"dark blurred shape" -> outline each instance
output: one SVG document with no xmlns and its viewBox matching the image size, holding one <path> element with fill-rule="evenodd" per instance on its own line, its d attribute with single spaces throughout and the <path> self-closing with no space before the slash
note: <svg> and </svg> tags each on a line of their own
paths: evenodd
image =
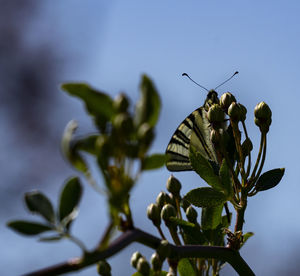
<svg viewBox="0 0 300 276">
<path fill-rule="evenodd" d="M 28 185 L 41 184 L 35 182 L 40 181 L 50 171 L 46 169 L 51 163 L 51 154 L 53 150 L 57 152 L 57 143 L 50 143 L 53 131 L 49 118 L 49 112 L 53 109 L 57 87 L 56 79 L 59 73 L 56 67 L 56 49 L 48 41 L 44 41 L 46 36 L 39 35 L 35 30 L 38 13 L 43 5 L 43 1 L 28 0 L 24 1 L 12 0 L 0 0 L 0 108 L 0 128 L 1 144 L 0 171 L 2 179 L 0 187 L 0 199 L 7 200 L 6 205 L 11 199 L 8 195 L 14 195 L 14 191 L 18 190 L 19 194 L 28 189 Z"/>
</svg>

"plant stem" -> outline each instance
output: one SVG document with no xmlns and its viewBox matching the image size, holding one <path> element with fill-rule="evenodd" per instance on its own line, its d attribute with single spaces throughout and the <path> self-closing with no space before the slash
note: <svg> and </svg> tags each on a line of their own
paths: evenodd
<svg viewBox="0 0 300 276">
<path fill-rule="evenodd" d="M 118 238 L 109 245 L 107 249 L 100 252 L 97 249 L 88 253 L 83 257 L 79 258 L 73 258 L 68 261 L 30 273 L 23 275 L 30 276 L 42 276 L 59 275 L 74 271 L 77 271 L 89 266 L 95 264 L 100 260 L 106 259 L 114 255 L 126 247 L 133 242 L 138 242 L 156 250 L 160 244 L 161 240 L 154 236 L 138 229 L 132 229 L 125 232 Z M 248 276 L 256 276 L 240 255 L 238 251 L 233 250 L 229 248 L 217 246 L 199 246 L 195 245 L 179 246 L 170 245 L 170 255 L 167 257 L 176 258 L 215 258 L 229 263 L 236 271 L 239 275 Z"/>
<path fill-rule="evenodd" d="M 235 232 L 240 231 L 242 231 L 244 220 L 244 216 L 247 205 L 247 195 L 245 189 L 243 188 L 241 193 L 241 197 L 240 204 L 241 207 L 236 209 L 237 211 L 236 223 L 235 228 Z"/>
</svg>

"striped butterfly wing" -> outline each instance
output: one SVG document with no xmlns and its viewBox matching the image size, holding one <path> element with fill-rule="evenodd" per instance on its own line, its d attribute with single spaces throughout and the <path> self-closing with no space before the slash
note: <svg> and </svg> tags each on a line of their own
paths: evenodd
<svg viewBox="0 0 300 276">
<path fill-rule="evenodd" d="M 210 125 L 207 119 L 206 114 L 204 107 L 200 107 L 190 114 L 179 126 L 176 130 L 171 139 L 167 147 L 166 152 L 168 159 L 166 165 L 169 171 L 186 171 L 193 170 L 189 157 L 189 153 L 191 145 L 206 158 L 216 162 L 217 159 L 215 150 L 210 140 Z"/>
</svg>

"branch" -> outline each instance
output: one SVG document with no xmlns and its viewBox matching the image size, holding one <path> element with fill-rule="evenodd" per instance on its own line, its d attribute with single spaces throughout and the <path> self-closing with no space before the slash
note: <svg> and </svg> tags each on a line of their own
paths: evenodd
<svg viewBox="0 0 300 276">
<path fill-rule="evenodd" d="M 125 232 L 113 242 L 111 244 L 106 250 L 101 251 L 95 250 L 86 254 L 82 257 L 73 258 L 65 262 L 26 274 L 22 276 L 42 276 L 59 275 L 73 271 L 79 270 L 96 263 L 101 260 L 106 259 L 114 255 L 126 247 L 133 242 L 138 242 L 154 249 L 157 249 L 161 241 L 160 239 L 139 229 L 133 229 Z M 236 271 L 239 275 L 248 276 L 256 276 L 251 269 L 238 252 L 226 247 L 193 245 L 179 246 L 170 245 L 170 258 L 215 258 L 229 263 Z"/>
</svg>

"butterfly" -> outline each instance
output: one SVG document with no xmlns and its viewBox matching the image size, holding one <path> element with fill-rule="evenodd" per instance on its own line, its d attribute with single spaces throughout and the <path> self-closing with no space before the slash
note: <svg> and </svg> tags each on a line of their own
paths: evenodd
<svg viewBox="0 0 300 276">
<path fill-rule="evenodd" d="M 205 89 L 208 93 L 205 101 L 203 105 L 194 111 L 182 121 L 172 136 L 166 150 L 167 159 L 166 166 L 169 171 L 188 171 L 193 170 L 189 157 L 190 147 L 192 146 L 207 159 L 217 164 L 217 155 L 213 145 L 210 139 L 211 126 L 207 118 L 207 113 L 210 106 L 214 104 L 219 104 L 219 100 L 217 92 L 214 89 L 209 91 L 204 87 L 194 81 L 185 73 L 181 74 L 187 77 L 199 86 Z M 215 88 L 216 89 L 231 79 L 235 75 L 239 72 L 235 72 L 231 77 Z"/>
</svg>

